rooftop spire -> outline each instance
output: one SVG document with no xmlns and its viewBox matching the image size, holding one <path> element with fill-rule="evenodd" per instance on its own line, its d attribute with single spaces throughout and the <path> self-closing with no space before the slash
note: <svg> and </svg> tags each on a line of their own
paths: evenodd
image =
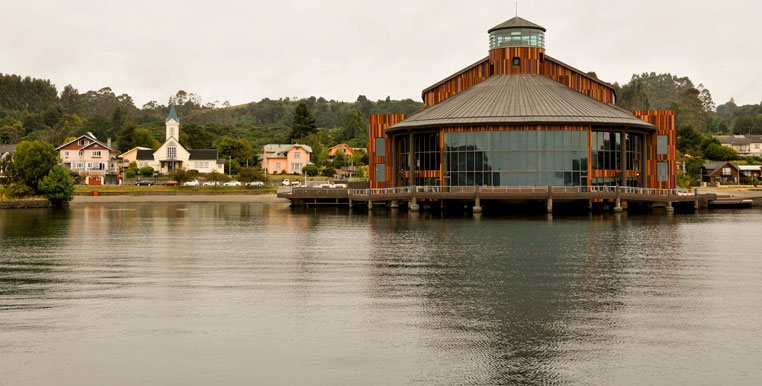
<svg viewBox="0 0 762 386">
<path fill-rule="evenodd" d="M 165 121 L 166 122 L 167 122 L 173 119 L 179 123 L 179 119 L 177 116 L 176 110 L 174 105 L 170 105 L 170 107 L 168 115 Z"/>
<path fill-rule="evenodd" d="M 546 30 L 545 28 L 517 16 L 489 29 L 488 33 L 490 33 L 497 30 L 518 28 L 537 29 L 545 32 Z"/>
</svg>

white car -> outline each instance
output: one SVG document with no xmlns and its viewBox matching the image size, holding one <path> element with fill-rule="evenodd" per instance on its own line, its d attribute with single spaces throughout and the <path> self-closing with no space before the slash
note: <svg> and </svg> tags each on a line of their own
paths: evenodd
<svg viewBox="0 0 762 386">
<path fill-rule="evenodd" d="M 246 183 L 246 186 L 251 187 L 261 187 L 265 186 L 264 182 L 260 181 L 253 181 Z"/>
<path fill-rule="evenodd" d="M 188 181 L 182 184 L 182 186 L 187 187 L 196 187 L 200 186 L 200 184 L 198 180 L 191 180 L 193 181 Z"/>
<path fill-rule="evenodd" d="M 297 187 L 301 186 L 301 182 L 299 181 L 294 181 L 290 183 L 292 187 Z"/>
<path fill-rule="evenodd" d="M 219 182 L 215 181 L 207 181 L 202 184 L 204 186 L 219 186 L 220 184 Z"/>
<path fill-rule="evenodd" d="M 291 186 L 291 183 L 289 179 L 284 179 L 281 184 L 283 185 L 281 186 Z"/>
<path fill-rule="evenodd" d="M 242 185 L 241 182 L 234 180 L 233 181 L 229 181 L 224 183 L 223 186 L 228 187 L 239 187 Z"/>
</svg>

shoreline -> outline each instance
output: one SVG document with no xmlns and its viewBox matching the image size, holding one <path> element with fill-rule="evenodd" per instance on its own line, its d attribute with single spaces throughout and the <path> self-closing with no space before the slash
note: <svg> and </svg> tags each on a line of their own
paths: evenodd
<svg viewBox="0 0 762 386">
<path fill-rule="evenodd" d="M 278 203 L 289 204 L 290 200 L 278 198 L 275 192 L 263 194 L 163 194 L 114 194 L 94 196 L 84 195 L 76 195 L 70 203 L 71 206 L 91 204 L 108 203 L 208 203 L 212 202 L 229 203 Z"/>
</svg>

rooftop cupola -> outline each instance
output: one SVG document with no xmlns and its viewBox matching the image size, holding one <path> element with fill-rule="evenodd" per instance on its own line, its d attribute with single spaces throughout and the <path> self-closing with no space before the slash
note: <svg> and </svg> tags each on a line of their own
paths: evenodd
<svg viewBox="0 0 762 386">
<path fill-rule="evenodd" d="M 490 50 L 502 47 L 533 47 L 544 48 L 544 38 L 545 28 L 517 16 L 488 30 L 490 41 Z"/>
</svg>

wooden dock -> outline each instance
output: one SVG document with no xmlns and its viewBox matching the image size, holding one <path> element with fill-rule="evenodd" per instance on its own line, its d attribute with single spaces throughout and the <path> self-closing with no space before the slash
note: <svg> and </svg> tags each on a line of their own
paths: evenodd
<svg viewBox="0 0 762 386">
<path fill-rule="evenodd" d="M 552 212 L 554 202 L 567 202 L 610 203 L 614 211 L 620 211 L 628 207 L 627 203 L 639 203 L 663 206 L 669 211 L 673 211 L 673 204 L 692 205 L 695 209 L 708 206 L 718 198 L 716 194 L 676 189 L 660 189 L 608 186 L 528 186 L 524 187 L 460 186 L 416 186 L 379 189 L 340 189 L 318 188 L 283 188 L 278 191 L 278 197 L 291 200 L 293 206 L 331 205 L 354 207 L 354 205 L 397 207 L 406 206 L 409 210 L 417 211 L 421 202 L 443 202 L 454 201 L 466 202 L 476 213 L 481 211 L 483 201 L 489 204 L 511 202 L 542 201 L 546 203 L 548 212 Z"/>
</svg>

